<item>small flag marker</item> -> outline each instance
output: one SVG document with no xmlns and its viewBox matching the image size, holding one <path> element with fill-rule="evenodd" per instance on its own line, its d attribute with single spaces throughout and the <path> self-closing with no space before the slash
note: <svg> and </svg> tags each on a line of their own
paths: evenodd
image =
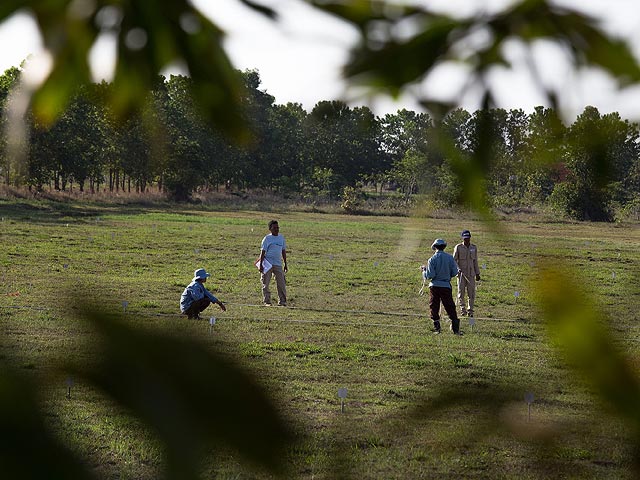
<svg viewBox="0 0 640 480">
<path fill-rule="evenodd" d="M 344 403 L 347 396 L 347 388 L 339 388 L 338 391 L 338 396 L 341 400 L 341 412 L 344 413 Z"/>
<path fill-rule="evenodd" d="M 531 392 L 527 392 L 524 398 L 528 406 L 528 421 L 532 420 L 531 419 L 531 405 L 534 401 L 534 394 Z"/>
</svg>

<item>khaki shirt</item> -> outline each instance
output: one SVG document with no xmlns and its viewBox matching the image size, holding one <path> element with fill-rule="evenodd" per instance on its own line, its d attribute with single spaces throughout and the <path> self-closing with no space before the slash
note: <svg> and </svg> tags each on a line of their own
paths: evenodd
<svg viewBox="0 0 640 480">
<path fill-rule="evenodd" d="M 478 253 L 477 246 L 471 243 L 468 248 L 463 242 L 455 246 L 453 255 L 459 269 L 469 278 L 474 277 L 480 273 L 478 263 Z"/>
</svg>

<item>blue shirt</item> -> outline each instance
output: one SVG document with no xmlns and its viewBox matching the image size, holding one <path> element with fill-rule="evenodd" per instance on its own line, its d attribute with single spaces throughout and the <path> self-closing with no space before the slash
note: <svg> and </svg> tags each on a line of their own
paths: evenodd
<svg viewBox="0 0 640 480">
<path fill-rule="evenodd" d="M 281 235 L 276 236 L 269 234 L 263 238 L 261 245 L 261 249 L 265 251 L 265 257 L 273 266 L 282 266 L 282 251 L 286 251 L 286 243 L 284 237 Z"/>
<path fill-rule="evenodd" d="M 451 288 L 451 278 L 457 276 L 458 268 L 453 256 L 443 251 L 436 251 L 433 256 L 429 259 L 425 277 L 430 280 L 429 286 L 431 286 Z"/>
<path fill-rule="evenodd" d="M 218 302 L 218 299 L 214 295 L 209 292 L 201 282 L 194 281 L 187 286 L 182 294 L 180 302 L 180 309 L 183 314 L 190 306 L 196 301 L 200 300 L 206 296 L 213 302 Z"/>
</svg>

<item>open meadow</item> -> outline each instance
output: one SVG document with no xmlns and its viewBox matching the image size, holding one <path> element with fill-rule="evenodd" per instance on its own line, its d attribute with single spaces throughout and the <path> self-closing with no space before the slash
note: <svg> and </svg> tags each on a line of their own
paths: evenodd
<svg viewBox="0 0 640 480">
<path fill-rule="evenodd" d="M 38 401 L 46 426 L 55 439 L 77 453 L 98 478 L 162 479 L 165 453 L 150 427 L 102 391 L 64 371 L 65 364 L 91 364 L 97 355 L 95 328 L 83 320 L 78 306 L 88 302 L 137 331 L 154 332 L 195 343 L 237 364 L 267 391 L 272 401 L 295 437 L 282 458 L 288 478 L 312 479 L 507 478 L 639 478 L 633 455 L 640 444 L 623 420 L 602 406 L 596 393 L 564 363 L 551 342 L 539 310 L 535 288 L 541 264 L 563 262 L 606 315 L 607 326 L 640 378 L 640 297 L 639 293 L 640 229 L 632 224 L 501 222 L 499 230 L 478 221 L 287 212 L 218 212 L 191 206 L 169 208 L 0 199 L 0 362 L 37 386 Z M 431 242 L 438 237 L 448 240 L 450 254 L 463 228 L 469 229 L 479 250 L 482 279 L 477 292 L 475 326 L 462 318 L 463 337 L 430 334 L 426 295 L 419 296 L 421 281 L 419 266 L 429 260 Z M 253 265 L 270 218 L 278 219 L 287 243 L 289 308 L 262 307 L 258 272 Z M 213 445 L 198 470 L 202 478 L 270 478 L 271 474 L 245 461 L 232 447 Z M 206 286 L 227 305 L 226 313 L 211 305 L 199 322 L 178 315 L 180 294 L 200 266 L 213 274 Z M 235 407 L 222 403 L 205 406 L 218 415 Z M 343 405 L 337 391 L 344 388 L 348 389 Z M 165 351 L 168 361 L 177 353 Z"/>
</svg>

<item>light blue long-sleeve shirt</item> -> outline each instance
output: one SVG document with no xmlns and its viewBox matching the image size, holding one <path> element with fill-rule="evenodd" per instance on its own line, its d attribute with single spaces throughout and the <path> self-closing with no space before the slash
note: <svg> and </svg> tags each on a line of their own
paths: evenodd
<svg viewBox="0 0 640 480">
<path fill-rule="evenodd" d="M 214 295 L 209 292 L 201 282 L 194 281 L 185 288 L 182 294 L 180 302 L 180 309 L 183 314 L 190 306 L 196 301 L 200 300 L 206 296 L 214 303 L 218 302 L 218 300 Z"/>
<path fill-rule="evenodd" d="M 449 254 L 443 251 L 436 251 L 433 256 L 429 259 L 425 277 L 430 280 L 429 286 L 431 286 L 451 288 L 451 278 L 456 277 L 458 272 L 458 267 L 452 255 Z"/>
</svg>

